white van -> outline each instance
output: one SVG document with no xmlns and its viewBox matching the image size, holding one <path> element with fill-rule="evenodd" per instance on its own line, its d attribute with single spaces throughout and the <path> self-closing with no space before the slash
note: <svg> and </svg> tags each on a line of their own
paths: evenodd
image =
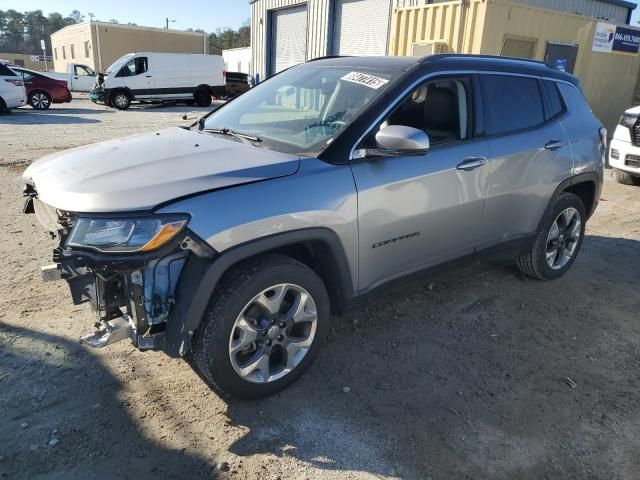
<svg viewBox="0 0 640 480">
<path fill-rule="evenodd" d="M 149 101 L 182 100 L 192 101 L 201 106 L 210 106 L 212 96 L 225 91 L 224 61 L 220 55 L 165 53 L 139 52 L 124 55 L 113 63 L 104 74 L 99 75 L 98 82 L 103 90 L 92 96 L 94 100 L 101 95 L 105 104 L 122 110 L 127 109 L 132 101 L 138 100 Z"/>
<path fill-rule="evenodd" d="M 0 112 L 13 108 L 17 108 L 26 104 L 26 90 L 22 78 L 19 76 L 4 64 L 0 62 Z"/>
</svg>

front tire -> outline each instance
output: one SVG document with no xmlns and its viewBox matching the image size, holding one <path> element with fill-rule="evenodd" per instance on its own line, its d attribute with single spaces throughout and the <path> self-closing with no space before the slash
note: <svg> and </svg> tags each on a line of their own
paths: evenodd
<svg viewBox="0 0 640 480">
<path fill-rule="evenodd" d="M 564 192 L 556 199 L 551 211 L 545 219 L 542 227 L 531 250 L 517 259 L 520 271 L 527 276 L 542 280 L 550 280 L 560 277 L 571 267 L 579 252 L 584 235 L 586 216 L 586 211 L 582 200 L 575 194 Z"/>
<path fill-rule="evenodd" d="M 211 93 L 203 88 L 199 88 L 201 89 L 196 90 L 194 94 L 194 100 L 196 104 L 200 107 L 209 107 L 212 102 Z"/>
<path fill-rule="evenodd" d="M 28 98 L 28 102 L 34 109 L 41 110 L 45 110 L 50 108 L 52 101 L 51 97 L 46 92 L 42 91 L 35 91 L 30 93 Z"/>
<path fill-rule="evenodd" d="M 622 170 L 614 169 L 612 175 L 617 182 L 621 184 L 628 185 L 640 185 L 640 178 Z"/>
<path fill-rule="evenodd" d="M 296 381 L 308 368 L 318 353 L 322 339 L 327 336 L 330 316 L 329 298 L 325 287 L 319 276 L 305 265 L 289 257 L 269 254 L 242 263 L 226 274 L 212 297 L 199 329 L 195 332 L 192 345 L 194 364 L 201 375 L 217 392 L 243 399 L 255 399 L 276 393 Z"/>
<path fill-rule="evenodd" d="M 128 109 L 131 103 L 131 96 L 125 91 L 121 90 L 113 93 L 111 97 L 111 106 L 120 110 L 124 110 Z"/>
</svg>

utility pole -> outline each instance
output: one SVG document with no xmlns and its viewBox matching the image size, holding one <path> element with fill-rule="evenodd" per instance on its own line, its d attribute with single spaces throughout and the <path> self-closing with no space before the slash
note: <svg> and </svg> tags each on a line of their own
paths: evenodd
<svg viewBox="0 0 640 480">
<path fill-rule="evenodd" d="M 169 29 L 169 24 L 170 22 L 175 23 L 176 21 L 177 20 L 169 19 L 168 17 L 164 20 L 166 20 L 165 27 L 167 29 Z"/>
</svg>

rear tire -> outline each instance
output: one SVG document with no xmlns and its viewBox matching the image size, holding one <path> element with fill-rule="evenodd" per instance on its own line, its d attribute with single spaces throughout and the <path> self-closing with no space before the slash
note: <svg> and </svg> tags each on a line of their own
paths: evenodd
<svg viewBox="0 0 640 480">
<path fill-rule="evenodd" d="M 50 108 L 52 101 L 50 95 L 43 91 L 34 91 L 29 94 L 28 98 L 28 102 L 34 109 L 41 110 L 45 110 Z"/>
<path fill-rule="evenodd" d="M 194 96 L 194 100 L 196 104 L 200 107 L 206 107 L 210 106 L 212 102 L 211 93 L 206 90 L 201 88 L 195 91 Z"/>
<path fill-rule="evenodd" d="M 194 364 L 205 381 L 219 393 L 245 399 L 255 399 L 276 393 L 296 381 L 308 368 L 318 353 L 321 342 L 328 334 L 330 315 L 329 297 L 320 276 L 305 265 L 287 256 L 270 254 L 245 261 L 227 273 L 215 291 L 200 325 L 193 338 L 192 349 Z"/>
<path fill-rule="evenodd" d="M 111 106 L 115 108 L 120 110 L 124 110 L 128 109 L 131 103 L 131 97 L 127 92 L 123 90 L 115 91 L 111 96 L 110 100 Z"/>
<path fill-rule="evenodd" d="M 564 192 L 556 200 L 550 212 L 544 220 L 542 228 L 539 232 L 531 251 L 518 258 L 518 265 L 520 270 L 524 275 L 541 280 L 550 280 L 560 277 L 571 267 L 579 252 L 584 235 L 585 223 L 587 218 L 585 208 L 581 199 L 575 194 Z"/>
<path fill-rule="evenodd" d="M 612 175 L 617 182 L 621 184 L 628 185 L 640 185 L 640 178 L 622 170 L 614 169 Z"/>
</svg>

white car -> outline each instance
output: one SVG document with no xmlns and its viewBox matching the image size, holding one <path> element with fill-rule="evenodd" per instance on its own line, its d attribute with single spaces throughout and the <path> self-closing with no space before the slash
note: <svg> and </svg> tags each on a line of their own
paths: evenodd
<svg viewBox="0 0 640 480">
<path fill-rule="evenodd" d="M 614 170 L 614 177 L 620 183 L 628 185 L 640 185 L 640 106 L 636 106 L 625 111 L 621 118 L 612 138 L 609 154 L 609 164 Z"/>
<path fill-rule="evenodd" d="M 26 91 L 21 77 L 20 77 L 4 64 L 0 64 L 0 112 L 5 110 L 22 106 L 26 104 Z"/>
</svg>

